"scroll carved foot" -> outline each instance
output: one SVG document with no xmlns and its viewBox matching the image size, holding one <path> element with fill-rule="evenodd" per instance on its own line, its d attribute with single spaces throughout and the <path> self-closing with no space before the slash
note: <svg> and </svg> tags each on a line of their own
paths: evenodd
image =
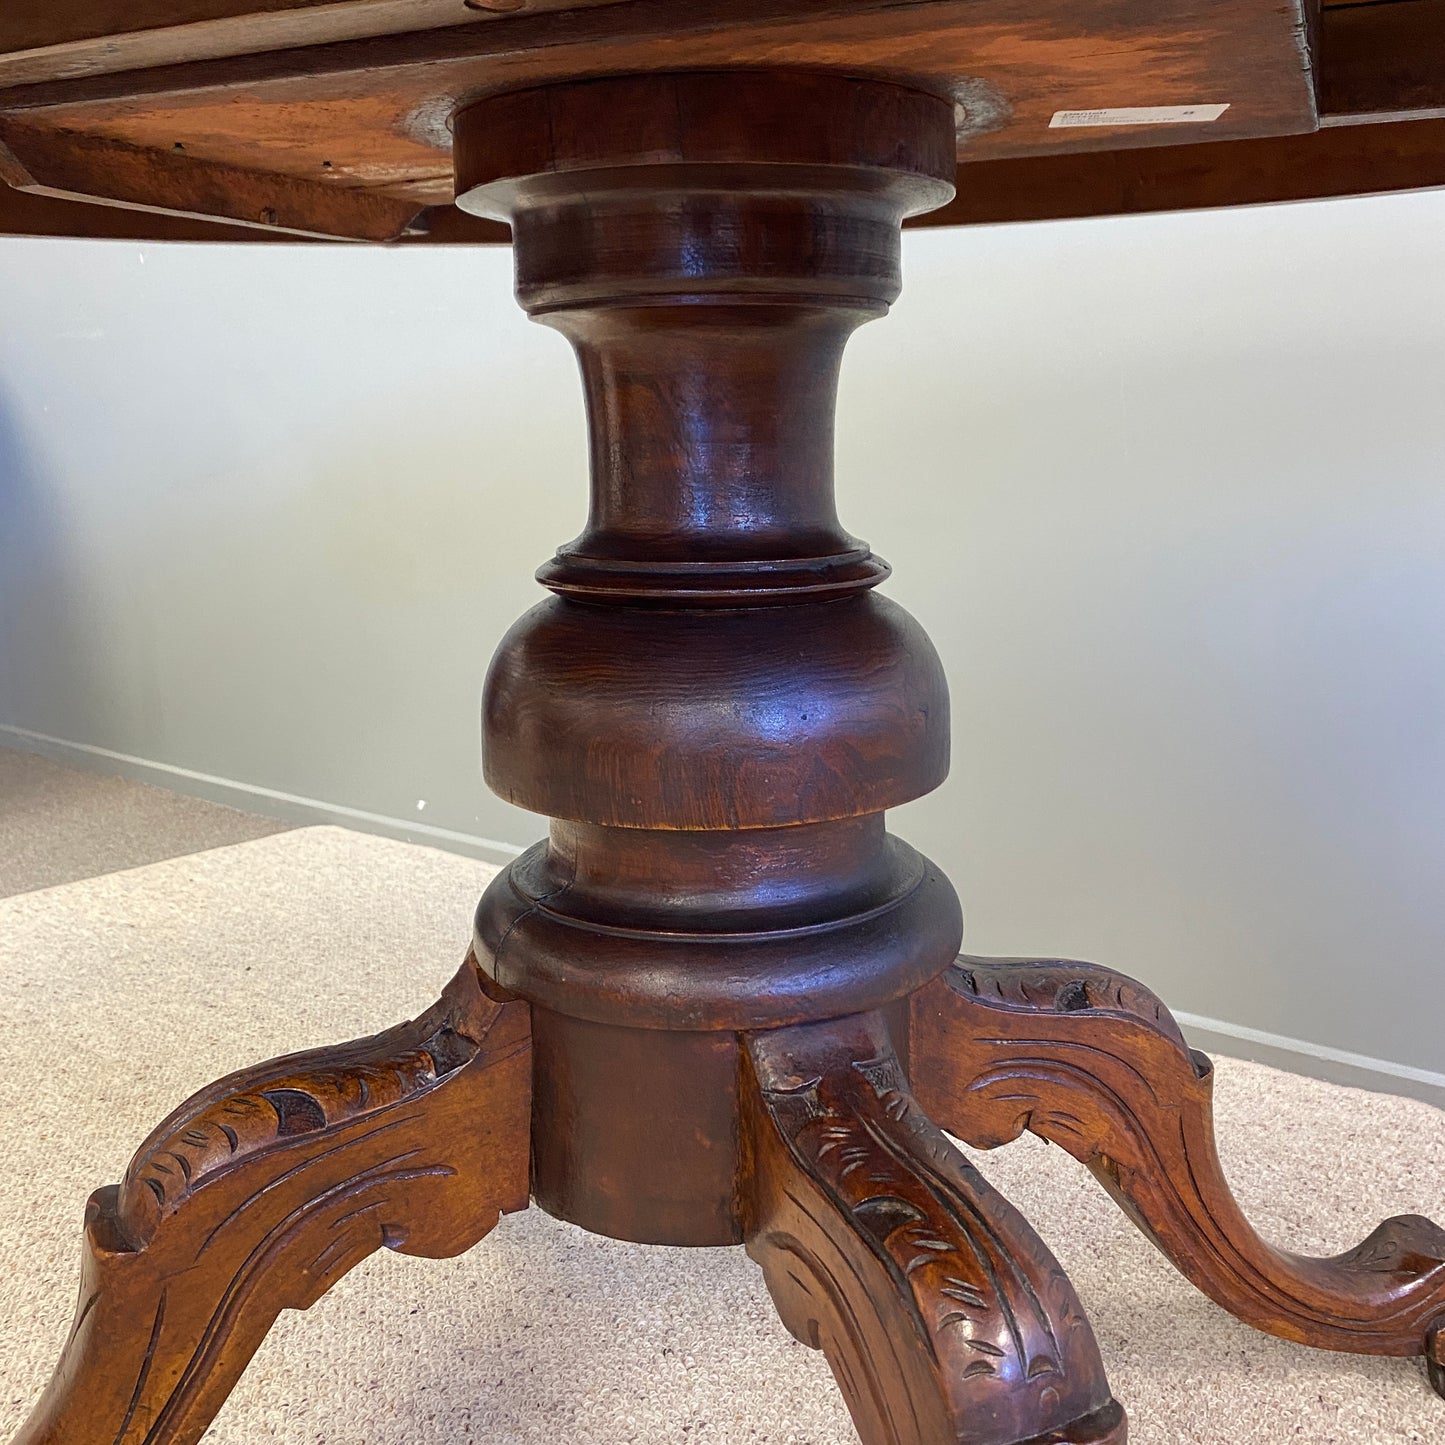
<svg viewBox="0 0 1445 1445">
<path fill-rule="evenodd" d="M 1124 1445 L 1125 1414 L 1112 1398 L 1090 1327 L 1068 1280 L 1032 1230 L 925 1117 L 910 1095 L 881 1017 L 865 1015 L 753 1036 L 748 1049 L 757 1084 L 745 1107 L 751 1192 L 747 1250 L 760 1265 L 783 1320 L 798 1339 L 825 1352 L 865 1445 Z"/>
<path fill-rule="evenodd" d="M 1334 1350 L 1400 1356 L 1427 1354 L 1431 1324 L 1445 1316 L 1445 1230 L 1419 1215 L 1390 1218 L 1353 1249 L 1332 1258 L 1314 1258 L 1276 1250 L 1257 1236 L 1233 1199 L 1220 1165 L 1213 1135 L 1210 1062 L 1187 1046 L 1173 1018 L 1155 996 L 1134 981 L 1092 964 L 962 958 L 913 1000 L 912 1079 L 921 1102 L 945 1127 L 976 1147 L 994 1147 L 1029 1131 L 1056 1143 L 1088 1166 L 1136 1223 L 1196 1286 L 1245 1322 L 1286 1339 Z"/>
<path fill-rule="evenodd" d="M 382 1246 L 417 1255 L 445 1258 L 467 1249 L 528 1198 L 530 1083 L 528 1010 L 499 996 L 470 959 L 427 1015 L 371 1038 L 276 1060 L 225 1078 L 182 1105 L 140 1148 L 120 1185 L 100 1189 L 88 1203 L 81 1294 L 72 1330 L 54 1378 L 13 1445 L 190 1445 L 199 1440 L 282 1308 L 306 1309 L 353 1266 Z"/>
</svg>

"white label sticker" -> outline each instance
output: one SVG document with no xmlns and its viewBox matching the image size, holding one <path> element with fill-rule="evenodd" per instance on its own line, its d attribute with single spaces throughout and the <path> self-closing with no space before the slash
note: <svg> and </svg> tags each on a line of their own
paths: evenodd
<svg viewBox="0 0 1445 1445">
<path fill-rule="evenodd" d="M 1220 104 L 1176 106 L 1131 107 L 1090 110 L 1066 110 L 1055 112 L 1050 122 L 1050 128 L 1088 127 L 1101 127 L 1212 122 L 1220 118 L 1229 107 L 1228 103 Z"/>
</svg>

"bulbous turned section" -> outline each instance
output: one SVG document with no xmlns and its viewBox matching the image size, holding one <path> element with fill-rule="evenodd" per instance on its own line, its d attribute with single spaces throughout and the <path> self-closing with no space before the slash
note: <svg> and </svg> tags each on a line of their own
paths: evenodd
<svg viewBox="0 0 1445 1445">
<path fill-rule="evenodd" d="M 948 771 L 948 697 L 942 666 L 922 629 L 902 608 L 871 591 L 889 569 L 838 522 L 833 489 L 833 418 L 843 346 L 856 325 L 884 313 L 898 291 L 900 221 L 949 197 L 955 158 L 952 102 L 885 83 L 811 73 L 730 73 L 597 79 L 482 100 L 453 118 L 460 205 L 513 225 L 519 300 L 532 316 L 565 334 L 579 355 L 592 445 L 589 524 L 538 576 L 555 594 L 513 627 L 495 656 L 484 694 L 484 775 L 501 797 L 554 819 L 551 836 L 492 883 L 477 912 L 475 939 L 483 971 L 534 1006 L 533 1196 L 546 1210 L 601 1233 L 658 1243 L 717 1244 L 741 1241 L 740 1032 L 873 1009 L 890 1011 L 949 964 L 962 935 L 958 900 L 936 867 L 884 831 L 883 811 L 935 788 Z"/>
<path fill-rule="evenodd" d="M 623 827 L 730 830 L 816 823 L 882 811 L 931 791 L 947 773 L 947 687 L 924 631 L 895 604 L 861 595 L 887 575 L 887 566 L 840 526 L 833 497 L 833 419 L 842 347 L 857 324 L 883 313 L 898 293 L 901 218 L 948 198 L 955 157 L 951 103 L 881 82 L 778 71 L 634 77 L 569 84 L 486 99 L 453 120 L 459 205 L 512 222 L 521 304 L 574 343 L 585 385 L 591 442 L 591 504 L 587 529 L 538 574 L 561 599 L 532 610 L 503 641 L 486 686 L 484 766 L 488 783 L 508 801 L 548 816 Z"/>
<path fill-rule="evenodd" d="M 505 637 L 493 661 L 484 692 L 484 775 L 495 792 L 518 806 L 552 817 L 627 827 L 691 829 L 763 828 L 819 822 L 883 811 L 930 792 L 947 776 L 949 748 L 948 692 L 943 668 L 924 630 L 900 606 L 872 593 L 833 603 L 730 610 L 590 606 L 553 598 L 530 611 Z"/>
</svg>

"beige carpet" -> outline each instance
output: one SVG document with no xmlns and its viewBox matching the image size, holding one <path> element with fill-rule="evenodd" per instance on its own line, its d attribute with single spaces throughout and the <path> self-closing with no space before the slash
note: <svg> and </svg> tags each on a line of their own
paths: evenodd
<svg viewBox="0 0 1445 1445">
<path fill-rule="evenodd" d="M 122 778 L 66 766 L 38 754 L 0 747 L 0 898 L 285 831 L 293 825 Z"/>
<path fill-rule="evenodd" d="M 456 966 L 485 867 L 467 859 L 331 828 L 304 829 L 0 901 L 0 1439 L 8 1438 L 48 1375 L 75 1298 L 80 1209 L 92 1186 L 118 1178 L 135 1143 L 184 1095 L 219 1074 L 269 1055 L 369 1032 L 425 1007 Z M 792 1341 L 774 1320 L 757 1274 L 740 1250 L 654 1250 L 591 1238 L 534 1212 L 508 1218 L 482 1246 L 455 1262 L 375 1255 L 307 1315 L 285 1315 L 206 1439 L 209 1445 L 560 1445 L 758 1445 L 833 1445 L 855 1439 L 821 1358 Z M 987 1172 L 1029 1215 L 1071 1272 L 1097 1327 L 1116 1392 L 1130 1408 L 1135 1445 L 1443 1445 L 1445 1404 L 1429 1392 L 1419 1362 L 1327 1355 L 1249 1332 L 1180 1281 L 1070 1158 L 1028 1139 L 982 1159 Z M 1329 1252 L 1355 1242 L 1387 1213 L 1421 1211 L 1445 1219 L 1445 1115 L 1420 1102 L 1364 1094 L 1225 1059 L 1218 1068 L 1219 1129 L 1236 1192 L 1267 1234 L 1294 1247 Z"/>
</svg>

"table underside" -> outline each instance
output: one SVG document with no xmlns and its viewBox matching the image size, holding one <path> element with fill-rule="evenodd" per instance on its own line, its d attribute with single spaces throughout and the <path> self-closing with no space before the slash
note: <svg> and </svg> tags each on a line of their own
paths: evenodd
<svg viewBox="0 0 1445 1445">
<path fill-rule="evenodd" d="M 952 99 L 957 109 L 958 197 L 917 224 L 966 224 L 1298 199 L 1445 185 L 1445 0 L 1348 3 L 1165 0 L 1080 6 L 1057 0 L 688 0 L 148 0 L 128 5 L 123 26 L 101 6 L 54 2 L 8 5 L 0 19 L 0 179 L 0 232 L 195 240 L 345 239 L 417 245 L 505 241 L 506 227 L 453 209 L 450 116 L 458 106 L 501 92 L 577 78 L 722 67 L 798 67 L 887 80 Z M 1228 105 L 1217 120 L 1189 123 L 1051 125 L 1059 112 Z"/>
</svg>

